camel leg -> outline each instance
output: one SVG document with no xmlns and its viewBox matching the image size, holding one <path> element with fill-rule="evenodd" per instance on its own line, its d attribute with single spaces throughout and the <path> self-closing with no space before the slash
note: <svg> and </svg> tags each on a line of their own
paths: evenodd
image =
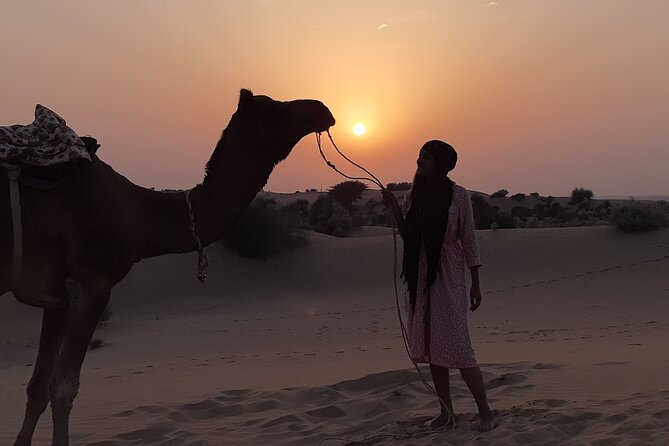
<svg viewBox="0 0 669 446">
<path fill-rule="evenodd" d="M 34 368 L 33 374 L 27 386 L 27 404 L 23 424 L 15 442 L 13 446 L 30 446 L 38 420 L 47 407 L 49 400 L 49 386 L 52 376 L 55 362 L 59 352 L 63 334 L 67 319 L 67 309 L 45 309 L 43 315 L 39 351 Z"/>
<path fill-rule="evenodd" d="M 78 392 L 79 386 L 80 371 L 92 336 L 110 296 L 110 288 L 103 289 L 95 286 L 85 286 L 68 278 L 66 284 L 70 305 L 68 312 L 68 323 L 63 337 L 61 349 L 50 385 L 50 394 L 53 423 L 53 439 L 52 446 L 69 446 L 69 419 L 74 400 Z"/>
</svg>

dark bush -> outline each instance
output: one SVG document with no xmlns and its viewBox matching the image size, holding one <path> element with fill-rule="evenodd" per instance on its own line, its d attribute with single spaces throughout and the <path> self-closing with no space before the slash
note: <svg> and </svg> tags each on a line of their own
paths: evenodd
<svg viewBox="0 0 669 446">
<path fill-rule="evenodd" d="M 310 224 L 316 232 L 318 232 L 339 237 L 345 236 L 353 229 L 353 222 L 350 213 L 334 200 L 332 196 L 326 195 L 318 198 L 311 206 L 308 219 Z"/>
<path fill-rule="evenodd" d="M 612 213 L 611 220 L 620 230 L 627 232 L 639 232 L 650 231 L 664 228 L 669 226 L 669 220 L 666 214 L 658 209 L 638 203 L 617 207 Z"/>
<path fill-rule="evenodd" d="M 304 228 L 308 228 L 309 202 L 310 201 L 302 199 L 297 199 L 296 201 L 282 207 L 280 212 L 284 218 L 288 220 L 288 224 L 294 227 Z"/>
<path fill-rule="evenodd" d="M 487 200 L 482 196 L 478 194 L 472 194 L 471 198 L 475 222 L 477 229 L 488 229 L 495 218 L 497 211 L 491 207 Z"/>
<path fill-rule="evenodd" d="M 336 185 L 329 189 L 328 193 L 335 201 L 348 210 L 352 210 L 353 203 L 361 197 L 363 191 L 367 190 L 368 188 L 366 184 L 359 181 L 346 181 Z"/>
<path fill-rule="evenodd" d="M 526 207 L 518 206 L 516 206 L 511 209 L 510 214 L 513 217 L 517 217 L 522 219 L 526 219 L 530 217 L 534 214 L 533 210 L 530 209 Z"/>
<path fill-rule="evenodd" d="M 501 212 L 495 216 L 495 221 L 500 229 L 508 229 L 516 227 L 516 223 L 514 218 L 510 214 L 505 212 Z"/>
<path fill-rule="evenodd" d="M 526 198 L 526 194 L 522 193 L 517 193 L 509 197 L 512 199 L 518 201 L 522 201 Z"/>
<path fill-rule="evenodd" d="M 502 198 L 507 196 L 509 192 L 509 191 L 505 189 L 501 189 L 497 191 L 490 195 L 490 198 Z"/>
<path fill-rule="evenodd" d="M 582 188 L 575 188 L 571 194 L 571 199 L 569 203 L 570 205 L 574 205 L 584 203 L 588 203 L 594 196 L 592 191 Z"/>
<path fill-rule="evenodd" d="M 399 191 L 408 190 L 411 188 L 412 184 L 408 182 L 401 182 L 397 183 L 388 183 L 386 186 L 387 189 L 391 191 Z"/>
<path fill-rule="evenodd" d="M 285 214 L 278 210 L 274 200 L 270 199 L 256 198 L 249 207 L 232 233 L 222 239 L 221 243 L 225 249 L 235 253 L 244 258 L 265 259 L 291 248 L 304 245 L 307 240 L 300 235 L 295 218 L 291 218 L 290 213 Z"/>
</svg>

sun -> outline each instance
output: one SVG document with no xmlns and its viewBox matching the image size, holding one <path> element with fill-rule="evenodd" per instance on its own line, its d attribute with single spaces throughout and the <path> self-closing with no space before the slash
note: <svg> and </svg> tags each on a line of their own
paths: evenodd
<svg viewBox="0 0 669 446">
<path fill-rule="evenodd" d="M 359 122 L 353 125 L 353 133 L 357 136 L 361 136 L 365 134 L 366 132 L 366 127 L 363 123 Z"/>
</svg>

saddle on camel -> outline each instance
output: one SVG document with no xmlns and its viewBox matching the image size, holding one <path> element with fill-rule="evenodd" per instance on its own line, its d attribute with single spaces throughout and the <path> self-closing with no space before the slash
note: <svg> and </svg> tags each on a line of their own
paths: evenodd
<svg viewBox="0 0 669 446">
<path fill-rule="evenodd" d="M 69 172 L 82 162 L 91 162 L 91 155 L 95 153 L 100 146 L 95 138 L 86 136 L 80 137 L 66 125 L 66 121 L 57 114 L 46 107 L 37 104 L 35 110 L 35 120 L 30 125 L 16 125 L 0 127 L 0 164 L 6 172 L 9 183 L 14 245 L 11 283 L 18 284 L 21 274 L 23 238 L 21 216 L 21 205 L 19 184 L 25 187 L 45 190 L 53 188 L 62 183 Z"/>
</svg>

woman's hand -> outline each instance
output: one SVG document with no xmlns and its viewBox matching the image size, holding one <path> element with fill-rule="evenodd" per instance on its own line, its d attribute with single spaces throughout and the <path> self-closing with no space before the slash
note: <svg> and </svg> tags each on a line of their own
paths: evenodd
<svg viewBox="0 0 669 446">
<path fill-rule="evenodd" d="M 470 309 L 472 312 L 479 308 L 481 304 L 482 300 L 482 295 L 479 284 L 474 284 L 476 285 L 472 285 L 470 292 L 470 302 L 471 304 Z"/>
<path fill-rule="evenodd" d="M 400 206 L 395 196 L 392 192 L 387 189 L 382 189 L 381 192 L 382 192 L 383 202 L 386 208 L 390 210 L 394 218 L 401 237 L 404 238 L 405 234 L 405 223 L 403 214 Z"/>
<path fill-rule="evenodd" d="M 392 192 L 387 189 L 382 189 L 383 202 L 385 206 L 392 209 L 395 205 L 398 205 L 397 202 L 396 198 Z"/>
</svg>

